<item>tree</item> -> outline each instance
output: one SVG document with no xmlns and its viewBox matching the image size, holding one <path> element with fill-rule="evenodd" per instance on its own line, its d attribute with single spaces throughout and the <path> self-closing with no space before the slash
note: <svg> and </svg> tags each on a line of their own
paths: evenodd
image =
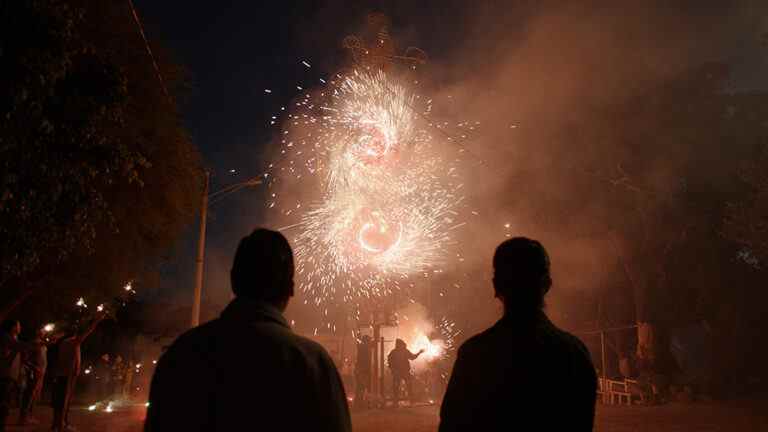
<svg viewBox="0 0 768 432">
<path fill-rule="evenodd" d="M 7 24 L 1 49 L 4 66 L 0 74 L 7 85 L 0 90 L 0 165 L 0 288 L 7 303 L 44 285 L 59 294 L 78 292 L 118 290 L 127 279 L 138 277 L 170 247 L 194 214 L 202 188 L 200 156 L 183 129 L 171 94 L 181 89 L 184 77 L 180 68 L 162 57 L 157 60 L 161 81 L 134 22 L 129 3 L 111 0 L 35 0 L 9 3 L 5 10 Z"/>
<path fill-rule="evenodd" d="M 725 220 L 723 233 L 725 237 L 744 247 L 738 255 L 744 262 L 756 268 L 764 268 L 768 262 L 768 139 L 766 143 L 755 160 L 747 163 L 740 171 L 740 177 L 744 182 L 747 192 L 743 199 L 729 203 L 728 211 Z"/>
</svg>

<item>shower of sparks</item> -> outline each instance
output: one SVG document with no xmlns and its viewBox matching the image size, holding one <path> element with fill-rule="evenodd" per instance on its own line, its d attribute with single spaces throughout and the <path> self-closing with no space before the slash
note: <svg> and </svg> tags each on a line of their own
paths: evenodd
<svg viewBox="0 0 768 432">
<path fill-rule="evenodd" d="M 346 76 L 337 75 L 320 91 L 303 95 L 283 121 L 281 159 L 269 166 L 270 187 L 280 181 L 285 197 L 273 192 L 266 207 L 278 211 L 295 246 L 297 279 L 302 289 L 316 305 L 338 301 L 351 302 L 388 295 L 410 276 L 423 273 L 445 261 L 447 245 L 455 244 L 452 228 L 462 225 L 457 209 L 464 198 L 459 193 L 462 187 L 455 156 L 443 157 L 455 149 L 432 137 L 426 117 L 431 112 L 431 100 L 426 101 L 395 82 L 382 72 L 377 73 L 354 71 Z M 307 192 L 315 190 L 314 195 L 306 199 Z M 297 193 L 286 192 L 286 186 Z"/>
<path fill-rule="evenodd" d="M 448 359 L 452 356 L 456 349 L 456 337 L 461 333 L 456 328 L 455 323 L 449 319 L 444 317 L 435 326 L 430 322 L 424 322 L 413 329 L 413 332 L 402 337 L 411 351 L 423 351 L 422 355 L 413 364 L 417 371 L 421 369 L 431 362 Z M 408 320 L 407 316 L 402 318 Z"/>
<path fill-rule="evenodd" d="M 442 344 L 441 343 L 443 357 L 449 357 L 456 349 L 456 338 L 462 332 L 456 328 L 456 323 L 448 318 L 444 317 L 436 324 L 436 329 L 439 333 L 441 338 Z"/>
<path fill-rule="evenodd" d="M 420 332 L 409 346 L 414 350 L 423 350 L 423 356 L 428 360 L 432 360 L 438 358 L 442 355 L 443 349 L 439 341 L 432 341 L 424 334 Z"/>
</svg>

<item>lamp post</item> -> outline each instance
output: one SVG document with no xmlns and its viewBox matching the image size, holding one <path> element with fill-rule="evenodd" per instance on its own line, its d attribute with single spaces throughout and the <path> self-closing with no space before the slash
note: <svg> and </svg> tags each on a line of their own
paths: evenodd
<svg viewBox="0 0 768 432">
<path fill-rule="evenodd" d="M 209 195 L 210 172 L 206 171 L 204 188 L 201 202 L 200 219 L 200 225 L 196 265 L 196 270 L 195 283 L 190 325 L 192 328 L 198 326 L 200 322 L 200 315 L 202 291 L 204 274 L 204 264 L 207 218 L 207 212 L 210 200 L 216 197 L 220 199 L 245 187 L 258 185 L 263 183 L 261 176 L 252 178 L 243 182 L 231 185 Z"/>
</svg>

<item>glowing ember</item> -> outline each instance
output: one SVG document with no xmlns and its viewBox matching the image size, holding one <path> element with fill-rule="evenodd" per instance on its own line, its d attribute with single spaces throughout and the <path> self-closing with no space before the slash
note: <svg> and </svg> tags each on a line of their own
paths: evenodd
<svg viewBox="0 0 768 432">
<path fill-rule="evenodd" d="M 134 294 L 135 294 L 135 290 L 134 290 L 132 285 L 132 281 L 128 281 L 124 287 L 124 290 L 129 293 Z"/>
<path fill-rule="evenodd" d="M 88 406 L 88 411 L 95 411 L 97 409 L 97 405 L 93 404 L 95 405 L 92 405 Z"/>
<path fill-rule="evenodd" d="M 49 333 L 55 330 L 55 324 L 53 323 L 47 323 L 43 328 L 44 331 L 48 333 Z"/>
<path fill-rule="evenodd" d="M 97 306 L 97 310 L 98 312 L 102 312 L 104 310 L 104 306 L 105 305 L 101 304 Z"/>
<path fill-rule="evenodd" d="M 86 308 L 88 307 L 84 300 L 84 298 L 80 297 L 76 303 L 76 306 L 84 308 Z"/>
</svg>

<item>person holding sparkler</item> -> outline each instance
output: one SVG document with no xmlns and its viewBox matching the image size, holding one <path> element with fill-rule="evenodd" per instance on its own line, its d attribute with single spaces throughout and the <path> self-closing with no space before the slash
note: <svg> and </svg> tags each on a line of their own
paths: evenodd
<svg viewBox="0 0 768 432">
<path fill-rule="evenodd" d="M 52 405 L 54 413 L 52 430 L 59 432 L 73 429 L 68 424 L 68 413 L 72 396 L 81 367 L 81 345 L 97 327 L 101 321 L 107 317 L 107 313 L 101 307 L 86 329 L 74 329 L 59 342 L 58 354 L 54 368 L 54 375 L 52 395 Z"/>
<path fill-rule="evenodd" d="M 460 347 L 440 412 L 440 432 L 472 431 L 531 430 L 554 431 L 592 431 L 597 387 L 597 377 L 587 349 L 579 339 L 555 327 L 543 312 L 544 297 L 551 287 L 550 264 L 547 252 L 538 241 L 518 236 L 504 242 L 497 248 L 493 259 L 495 296 L 500 299 L 504 307 L 504 315 L 493 327 L 471 338 Z"/>
<path fill-rule="evenodd" d="M 394 402 L 397 403 L 400 399 L 400 387 L 401 383 L 405 383 L 409 398 L 413 401 L 414 397 L 413 392 L 411 370 L 410 362 L 418 358 L 426 350 L 422 349 L 414 354 L 408 350 L 405 341 L 401 339 L 396 339 L 395 348 L 388 354 L 388 363 L 392 372 L 393 382 L 393 392 Z"/>
<path fill-rule="evenodd" d="M 219 318 L 189 331 L 178 338 L 159 360 L 152 381 L 144 432 L 169 431 L 234 431 L 238 430 L 346 432 L 352 430 L 345 392 L 338 372 L 327 352 L 317 343 L 293 333 L 283 314 L 294 292 L 294 262 L 292 248 L 281 233 L 264 229 L 258 229 L 240 241 L 231 270 L 231 284 L 235 297 Z"/>
<path fill-rule="evenodd" d="M 39 423 L 29 416 L 30 413 L 42 391 L 44 377 L 47 369 L 47 347 L 46 342 L 51 340 L 50 335 L 55 328 L 55 324 L 47 324 L 39 329 L 31 342 L 35 345 L 33 349 L 29 351 L 25 357 L 25 361 L 28 371 L 27 384 L 22 394 L 22 398 L 19 413 L 19 424 L 22 425 Z"/>
</svg>

